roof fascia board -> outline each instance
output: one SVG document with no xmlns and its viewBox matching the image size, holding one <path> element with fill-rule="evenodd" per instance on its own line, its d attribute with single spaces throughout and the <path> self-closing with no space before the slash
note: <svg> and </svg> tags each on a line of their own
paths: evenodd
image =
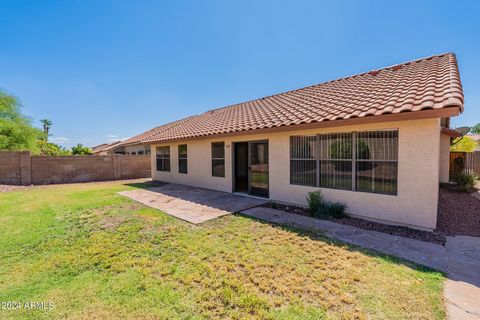
<svg viewBox="0 0 480 320">
<path fill-rule="evenodd" d="M 310 123 L 284 126 L 257 129 L 212 135 L 208 135 L 167 140 L 149 141 L 143 141 L 137 144 L 165 144 L 175 142 L 208 139 L 213 139 L 236 136 L 253 135 L 267 133 L 304 130 L 322 128 L 327 128 L 363 124 L 397 121 L 418 120 L 422 119 L 450 117 L 459 115 L 461 113 L 461 109 L 456 106 L 437 109 L 433 109 L 418 111 L 412 111 L 400 113 L 374 116 L 370 116 L 358 118 L 343 119 Z"/>
</svg>

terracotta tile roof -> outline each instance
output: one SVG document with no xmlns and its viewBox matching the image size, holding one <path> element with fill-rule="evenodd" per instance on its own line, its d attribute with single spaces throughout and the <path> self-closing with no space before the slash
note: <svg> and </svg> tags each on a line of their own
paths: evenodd
<svg viewBox="0 0 480 320">
<path fill-rule="evenodd" d="M 136 142 L 148 143 L 207 136 L 283 126 L 381 115 L 451 107 L 456 107 L 463 112 L 463 93 L 456 58 L 453 53 L 446 53 L 331 81 L 209 111 L 158 127 L 130 139 L 129 143 Z"/>
<path fill-rule="evenodd" d="M 103 143 L 103 144 L 98 145 L 91 148 L 93 152 L 95 152 L 99 151 L 104 148 L 104 147 L 108 145 L 107 143 Z"/>
<path fill-rule="evenodd" d="M 112 142 L 114 143 L 100 145 L 93 148 L 92 149 L 93 153 L 98 153 L 112 150 L 113 149 L 122 145 L 122 141 L 115 141 L 117 142 Z"/>
<path fill-rule="evenodd" d="M 121 146 L 138 144 L 144 142 L 155 135 L 157 135 L 161 134 L 172 127 L 195 116 L 193 116 L 186 118 L 182 119 L 156 127 L 138 135 L 132 137 L 123 141 L 121 144 Z"/>
</svg>

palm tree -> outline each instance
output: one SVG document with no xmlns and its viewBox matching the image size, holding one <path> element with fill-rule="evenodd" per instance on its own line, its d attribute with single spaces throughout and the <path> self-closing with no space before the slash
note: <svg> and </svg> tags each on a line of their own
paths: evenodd
<svg viewBox="0 0 480 320">
<path fill-rule="evenodd" d="M 48 137 L 50 136 L 49 132 L 50 128 L 52 125 L 53 124 L 51 120 L 45 119 L 41 119 L 40 122 L 41 122 L 43 126 L 43 130 L 45 134 L 46 140 L 47 141 L 48 141 Z"/>
</svg>

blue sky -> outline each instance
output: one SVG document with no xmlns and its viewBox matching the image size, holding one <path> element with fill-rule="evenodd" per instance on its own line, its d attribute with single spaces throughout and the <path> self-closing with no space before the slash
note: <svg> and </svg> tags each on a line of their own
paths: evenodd
<svg viewBox="0 0 480 320">
<path fill-rule="evenodd" d="M 68 147 L 79 142 L 90 146 L 135 135 L 158 125 L 207 110 L 426 56 L 451 51 L 457 54 L 465 96 L 465 112 L 452 121 L 453 126 L 471 125 L 480 121 L 480 1 L 180 1 L 44 1 L 0 0 L 0 88 L 19 97 L 24 105 L 24 111 L 36 121 L 45 117 L 53 121 L 53 140 Z"/>
</svg>

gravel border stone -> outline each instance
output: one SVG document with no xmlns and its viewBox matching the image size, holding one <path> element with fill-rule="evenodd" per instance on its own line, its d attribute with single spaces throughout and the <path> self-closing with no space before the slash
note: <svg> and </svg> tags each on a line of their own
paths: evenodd
<svg viewBox="0 0 480 320">
<path fill-rule="evenodd" d="M 441 233 L 418 230 L 407 227 L 383 224 L 382 223 L 369 221 L 363 219 L 352 217 L 337 218 L 325 216 L 324 218 L 317 218 L 315 219 L 331 221 L 339 224 L 353 226 L 365 230 L 369 230 L 376 231 L 392 235 L 429 242 L 444 245 L 446 240 L 445 235 Z M 308 209 L 303 207 L 297 206 L 287 205 L 271 202 L 263 206 L 305 216 L 312 217 Z"/>
<path fill-rule="evenodd" d="M 447 235 L 451 235 L 480 236 L 480 199 L 476 198 L 474 193 L 459 192 L 453 188 L 446 186 L 440 187 L 439 198 L 439 207 L 437 223 L 437 229 L 438 231 Z"/>
<path fill-rule="evenodd" d="M 8 185 L 0 184 L 0 193 L 9 192 L 17 191 L 33 187 L 34 186 L 24 186 L 12 185 Z"/>
</svg>

